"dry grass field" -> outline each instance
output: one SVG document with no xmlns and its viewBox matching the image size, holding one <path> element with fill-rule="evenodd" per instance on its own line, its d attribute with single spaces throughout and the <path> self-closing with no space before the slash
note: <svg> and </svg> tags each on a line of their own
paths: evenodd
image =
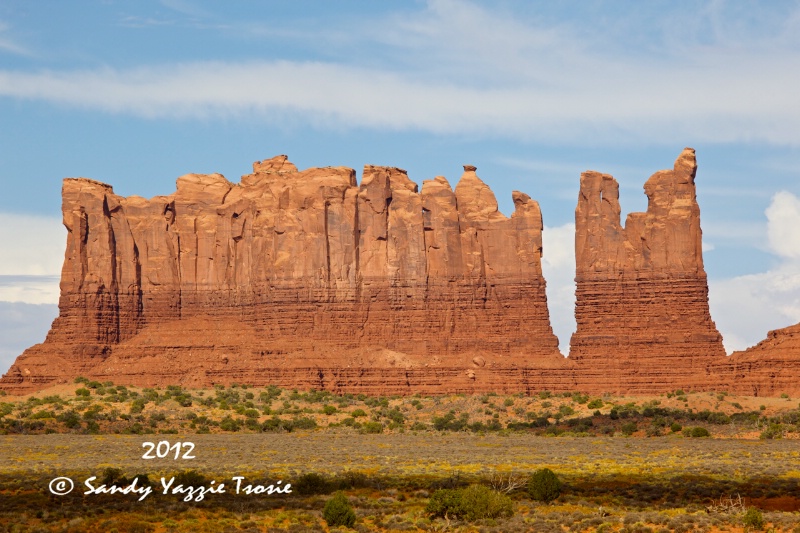
<svg viewBox="0 0 800 533">
<path fill-rule="evenodd" d="M 800 414 L 797 399 L 748 397 L 681 391 L 645 398 L 540 393 L 534 396 L 468 396 L 376 398 L 240 386 L 207 390 L 144 389 L 83 381 L 26 397 L 0 397 L 0 531 L 36 532 L 331 531 L 541 531 L 610 532 L 767 531 L 800 532 Z M 432 502 L 469 492 L 461 489 L 481 484 L 507 506 L 497 515 L 480 500 L 469 504 L 484 513 L 469 517 L 452 510 L 437 514 Z M 356 515 L 352 527 L 329 527 L 324 510 L 336 491 L 342 491 Z M 192 459 L 166 457 L 144 460 L 144 442 L 193 443 Z M 543 502 L 529 486 L 534 472 L 544 468 L 552 470 L 562 484 L 557 498 Z M 94 476 L 92 486 L 151 487 L 151 494 L 88 494 L 84 481 Z M 292 483 L 291 494 L 235 494 L 236 476 L 242 477 L 240 488 Z M 66 496 L 53 495 L 48 487 L 55 477 L 70 477 L 76 487 Z M 206 492 L 202 500 L 184 501 L 190 487 L 217 488 L 224 483 L 225 493 Z M 162 478 L 168 482 L 185 490 L 177 494 L 163 494 Z"/>
</svg>

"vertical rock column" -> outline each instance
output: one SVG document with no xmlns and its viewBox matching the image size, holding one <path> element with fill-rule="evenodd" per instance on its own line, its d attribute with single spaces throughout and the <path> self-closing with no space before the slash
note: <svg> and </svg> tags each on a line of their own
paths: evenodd
<svg viewBox="0 0 800 533">
<path fill-rule="evenodd" d="M 595 172 L 582 173 L 576 217 L 576 331 L 571 340 L 570 360 L 577 364 L 577 377 L 580 388 L 602 392 L 644 393 L 685 388 L 703 388 L 708 386 L 711 367 L 725 357 L 722 340 L 709 314 L 707 278 L 703 267 L 699 207 L 696 200 L 694 180 L 697 168 L 694 149 L 686 148 L 677 159 L 673 170 L 660 171 L 649 178 L 644 187 L 648 200 L 647 212 L 628 214 L 625 225 L 621 227 L 618 185 L 612 176 Z"/>
</svg>

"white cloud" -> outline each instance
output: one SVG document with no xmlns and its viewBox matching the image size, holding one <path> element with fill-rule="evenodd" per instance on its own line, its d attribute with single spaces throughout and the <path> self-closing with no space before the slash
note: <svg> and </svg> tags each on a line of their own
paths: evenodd
<svg viewBox="0 0 800 533">
<path fill-rule="evenodd" d="M 66 232 L 59 218 L 7 213 L 0 213 L 0 301 L 9 302 L 23 302 L 31 304 L 53 304 L 58 302 L 59 292 L 59 278 L 64 255 Z"/>
<path fill-rule="evenodd" d="M 0 275 L 22 276 L 43 275 L 59 275 L 63 261 L 66 239 L 66 232 L 60 218 L 8 213 L 0 213 Z"/>
<path fill-rule="evenodd" d="M 768 222 L 768 235 L 770 247 L 777 255 L 787 258 L 800 259 L 800 200 L 794 195 L 786 191 L 776 193 L 766 211 Z"/>
<path fill-rule="evenodd" d="M 560 349 L 564 355 L 568 355 L 570 338 L 576 327 L 574 315 L 575 293 L 575 263 L 574 244 L 575 226 L 573 222 L 555 227 L 544 227 L 543 236 L 543 248 L 542 267 L 547 286 L 548 305 L 552 327 L 559 340 Z"/>
<path fill-rule="evenodd" d="M 771 203 L 765 212 L 768 221 L 767 228 L 770 251 L 780 258 L 780 262 L 766 272 L 710 282 L 710 300 L 711 312 L 724 339 L 725 346 L 728 351 L 741 350 L 753 345 L 765 338 L 768 331 L 800 322 L 800 199 L 792 193 L 781 191 L 774 195 Z"/>
<path fill-rule="evenodd" d="M 728 41 L 718 46 L 694 46 L 677 57 L 669 54 L 638 57 L 607 46 L 597 46 L 591 33 L 564 24 L 549 24 L 467 2 L 436 0 L 422 10 L 374 21 L 367 29 L 354 32 L 352 48 L 361 51 L 338 61 L 320 62 L 306 61 L 194 62 L 124 69 L 111 68 L 31 72 L 0 70 L 0 96 L 43 101 L 101 111 L 154 118 L 247 117 L 253 114 L 275 118 L 296 117 L 319 125 L 420 130 L 451 134 L 463 133 L 551 141 L 579 141 L 595 143 L 645 142 L 763 141 L 800 146 L 798 94 L 800 51 L 780 40 L 732 52 Z"/>
</svg>

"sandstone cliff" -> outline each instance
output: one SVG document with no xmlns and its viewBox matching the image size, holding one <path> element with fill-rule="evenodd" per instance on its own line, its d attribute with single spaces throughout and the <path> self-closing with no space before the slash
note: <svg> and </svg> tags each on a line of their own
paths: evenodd
<svg viewBox="0 0 800 533">
<path fill-rule="evenodd" d="M 756 396 L 776 396 L 786 393 L 795 398 L 800 392 L 800 323 L 786 328 L 770 331 L 765 339 L 756 345 L 746 350 L 733 353 L 724 363 L 717 366 L 714 370 L 721 378 L 720 389 L 727 390 L 735 393 Z"/>
<path fill-rule="evenodd" d="M 498 211 L 495 195 L 468 165 L 454 191 L 443 176 L 424 182 L 421 192 L 401 168 L 366 166 L 359 186 L 354 170 L 340 166 L 299 171 L 284 155 L 253 164 L 253 172 L 234 185 L 218 174 L 181 176 L 175 193 L 150 199 L 117 196 L 109 185 L 85 178 L 63 180 L 63 221 L 69 233 L 61 283 L 60 312 L 45 342 L 24 352 L 2 379 L 3 390 L 25 392 L 80 375 L 140 385 L 175 383 L 202 385 L 232 381 L 364 390 L 368 392 L 426 392 L 521 389 L 519 380 L 508 380 L 511 369 L 564 365 L 549 322 L 541 265 L 542 221 L 539 205 L 524 193 L 514 192 L 515 211 L 509 219 Z"/>
<path fill-rule="evenodd" d="M 686 148 L 677 159 L 673 169 L 656 172 L 644 185 L 649 205 L 645 213 L 631 213 L 621 227 L 618 183 L 609 175 L 588 171 L 581 175 L 578 205 L 576 209 L 576 309 L 577 330 L 571 339 L 570 360 L 576 364 L 576 376 L 580 388 L 612 392 L 643 393 L 679 388 L 704 389 L 717 379 L 711 376 L 711 366 L 726 359 L 721 337 L 710 317 L 706 276 L 703 266 L 699 207 L 696 201 L 695 184 L 696 163 L 694 150 Z"/>
</svg>

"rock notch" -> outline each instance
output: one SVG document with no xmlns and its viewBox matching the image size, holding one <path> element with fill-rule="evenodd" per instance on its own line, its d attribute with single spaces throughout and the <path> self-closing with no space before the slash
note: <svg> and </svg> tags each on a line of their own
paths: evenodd
<svg viewBox="0 0 800 533">
<path fill-rule="evenodd" d="M 25 351 L 2 379 L 3 390 L 25 392 L 82 376 L 140 385 L 181 384 L 192 385 L 239 382 L 384 393 L 521 390 L 521 381 L 508 377 L 520 368 L 564 365 L 549 321 L 542 270 L 542 218 L 538 204 L 524 193 L 513 192 L 515 211 L 509 219 L 498 211 L 496 197 L 469 165 L 454 191 L 443 176 L 424 182 L 421 192 L 402 169 L 365 165 L 360 186 L 353 169 L 341 167 L 313 168 L 300 172 L 284 155 L 253 164 L 253 172 L 234 185 L 218 174 L 188 174 L 177 179 L 176 193 L 149 199 L 117 196 L 109 185 L 87 179 L 65 179 L 63 185 L 63 221 L 69 233 L 61 281 L 60 312 L 44 343 Z"/>
<path fill-rule="evenodd" d="M 706 274 L 703 268 L 700 217 L 695 188 L 696 161 L 694 149 L 686 148 L 677 159 L 673 170 L 658 171 L 643 186 L 649 202 L 646 213 L 629 213 L 624 227 L 620 225 L 619 186 L 613 176 L 590 171 L 582 173 L 576 216 L 576 331 L 571 340 L 570 360 L 575 364 L 579 388 L 611 392 L 642 393 L 686 387 L 692 389 L 705 388 L 713 365 L 726 359 L 722 339 L 710 317 Z"/>
</svg>

